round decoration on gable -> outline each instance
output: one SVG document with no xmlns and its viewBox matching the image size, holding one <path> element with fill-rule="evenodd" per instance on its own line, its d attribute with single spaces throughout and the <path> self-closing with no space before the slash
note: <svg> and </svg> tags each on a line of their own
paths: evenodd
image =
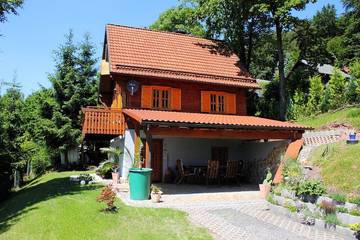
<svg viewBox="0 0 360 240">
<path fill-rule="evenodd" d="M 134 80 L 130 80 L 127 85 L 127 89 L 130 93 L 132 95 L 137 91 L 139 87 L 139 83 L 138 82 Z"/>
</svg>

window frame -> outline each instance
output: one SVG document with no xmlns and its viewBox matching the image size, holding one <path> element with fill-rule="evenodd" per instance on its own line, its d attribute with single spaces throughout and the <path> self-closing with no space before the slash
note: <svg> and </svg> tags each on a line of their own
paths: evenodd
<svg viewBox="0 0 360 240">
<path fill-rule="evenodd" d="M 151 91 L 151 109 L 164 110 L 170 110 L 171 108 L 171 88 L 169 87 L 164 87 L 152 86 Z"/>
</svg>

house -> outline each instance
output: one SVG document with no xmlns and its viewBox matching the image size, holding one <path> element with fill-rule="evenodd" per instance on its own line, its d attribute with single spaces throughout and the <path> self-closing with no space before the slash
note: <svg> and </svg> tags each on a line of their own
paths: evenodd
<svg viewBox="0 0 360 240">
<path fill-rule="evenodd" d="M 209 40 L 184 34 L 164 32 L 109 24 L 106 28 L 101 67 L 101 76 L 99 90 L 99 100 L 103 107 L 88 107 L 83 109 L 84 114 L 83 133 L 85 141 L 102 140 L 110 141 L 112 146 L 118 146 L 124 149 L 123 162 L 120 173 L 123 179 L 127 178 L 129 169 L 137 158 L 142 158 L 144 166 L 153 168 L 152 181 L 163 181 L 169 168 L 175 173 L 176 159 L 182 159 L 184 165 L 206 165 L 209 160 L 217 160 L 224 164 L 229 160 L 236 160 L 242 163 L 242 171 L 247 172 L 249 179 L 258 179 L 267 164 L 277 166 L 279 162 L 264 162 L 274 150 L 300 138 L 307 128 L 293 123 L 272 120 L 247 115 L 247 91 L 260 88 L 258 84 L 238 63 L 238 57 L 230 52 L 222 42 Z"/>
</svg>

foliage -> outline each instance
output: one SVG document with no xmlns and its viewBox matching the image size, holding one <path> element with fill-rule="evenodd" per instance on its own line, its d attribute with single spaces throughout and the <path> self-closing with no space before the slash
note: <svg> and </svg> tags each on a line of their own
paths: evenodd
<svg viewBox="0 0 360 240">
<path fill-rule="evenodd" d="M 320 196 L 326 192 L 325 188 L 321 182 L 317 180 L 305 180 L 299 184 L 299 186 L 297 190 L 297 195 L 302 195 L 302 194 L 306 195 L 315 196 Z"/>
<path fill-rule="evenodd" d="M 359 195 L 356 195 L 348 197 L 348 201 L 351 203 L 353 203 L 359 205 L 360 205 L 360 196 Z"/>
<path fill-rule="evenodd" d="M 285 201 L 285 203 L 284 207 L 288 209 L 289 211 L 293 213 L 297 211 L 297 207 L 296 206 L 291 204 L 287 201 Z"/>
<path fill-rule="evenodd" d="M 331 109 L 336 109 L 342 106 L 346 103 L 346 97 L 344 93 L 346 92 L 346 80 L 339 69 L 335 69 L 333 73 L 330 78 L 328 85 L 326 89 L 328 95 L 329 107 Z"/>
<path fill-rule="evenodd" d="M 101 162 L 99 168 L 97 169 L 97 173 L 104 178 L 108 179 L 112 177 L 111 175 L 112 171 L 113 173 L 115 168 L 116 170 L 118 165 L 112 161 L 106 161 L 102 163 Z"/>
<path fill-rule="evenodd" d="M 268 202 L 275 205 L 278 205 L 277 201 L 273 198 L 272 194 L 268 194 L 267 199 Z"/>
<path fill-rule="evenodd" d="M 333 214 L 336 212 L 336 205 L 332 202 L 334 201 L 323 200 L 320 204 L 320 210 L 321 208 L 326 215 Z"/>
<path fill-rule="evenodd" d="M 286 178 L 288 177 L 289 178 L 299 177 L 300 176 L 302 172 L 301 173 L 301 168 L 297 159 L 289 158 L 290 159 L 286 159 L 285 163 L 284 161 L 283 177 Z"/>
<path fill-rule="evenodd" d="M 320 76 L 315 76 L 309 79 L 310 83 L 309 96 L 306 107 L 307 111 L 310 115 L 320 113 L 321 109 L 320 108 L 324 100 L 324 86 L 323 84 Z"/>
<path fill-rule="evenodd" d="M 288 117 L 291 119 L 297 119 L 303 116 L 308 112 L 307 109 L 306 99 L 305 95 L 302 91 L 298 90 L 296 90 L 292 100 L 290 103 L 288 112 Z"/>
<path fill-rule="evenodd" d="M 23 5 L 24 0 L 1 0 L 0 3 L 0 22 L 5 22 L 7 19 L 6 15 L 9 14 L 18 14 L 17 9 Z"/>
<path fill-rule="evenodd" d="M 355 209 L 350 210 L 349 214 L 350 212 L 350 215 L 359 216 L 360 216 L 360 209 L 359 209 L 353 208 Z"/>
<path fill-rule="evenodd" d="M 263 184 L 266 184 L 271 185 L 272 181 L 272 174 L 269 168 L 267 171 L 267 173 L 265 179 L 264 178 Z"/>
<path fill-rule="evenodd" d="M 152 184 L 151 187 L 151 193 L 152 193 L 156 194 L 161 193 L 161 188 L 160 188 L 157 186 Z"/>
<path fill-rule="evenodd" d="M 81 123 L 80 112 L 82 107 L 89 105 L 96 105 L 97 83 L 97 75 L 94 66 L 96 62 L 94 58 L 94 47 L 90 41 L 89 35 L 85 35 L 82 43 L 78 47 L 73 40 L 74 36 L 71 30 L 66 37 L 66 42 L 58 48 L 55 54 L 55 70 L 53 74 L 49 75 L 49 79 L 52 84 L 54 91 L 54 98 L 59 108 L 59 111 L 54 112 L 52 119 L 56 128 L 54 136 L 55 138 L 52 145 L 53 148 L 59 148 L 62 152 L 66 152 L 79 144 L 81 133 Z M 68 164 L 67 154 L 65 154 L 65 164 Z"/>
<path fill-rule="evenodd" d="M 272 192 L 276 195 L 280 196 L 281 194 L 281 192 L 284 188 L 285 187 L 281 184 L 280 184 L 276 185 L 276 186 L 272 188 Z"/>
<path fill-rule="evenodd" d="M 336 211 L 342 213 L 348 213 L 348 209 L 346 207 L 342 206 L 336 206 Z"/>
<path fill-rule="evenodd" d="M 350 224 L 350 229 L 357 232 L 360 232 L 360 223 L 356 223 L 354 224 Z"/>
<path fill-rule="evenodd" d="M 12 169 L 8 155 L 1 153 L 0 154 L 0 201 L 5 199 L 7 197 L 12 185 L 11 182 Z M 0 139 L 0 143 L 1 145 L 1 140 Z M 0 148 L 1 150 L 1 146 L 0 145 Z"/>
<path fill-rule="evenodd" d="M 331 213 L 333 214 L 329 214 L 325 215 L 324 219 L 327 224 L 340 225 L 341 223 L 337 217 L 335 213 Z"/>
<path fill-rule="evenodd" d="M 116 194 L 115 194 L 110 186 L 107 186 L 102 189 L 100 195 L 95 199 L 99 202 L 104 202 L 107 206 L 108 207 L 104 210 L 107 211 L 111 211 L 113 210 L 115 206 L 114 204 L 116 196 Z"/>
<path fill-rule="evenodd" d="M 329 197 L 339 203 L 345 203 L 346 201 L 346 195 L 345 195 L 341 193 L 333 193 L 329 195 Z"/>
<path fill-rule="evenodd" d="M 196 12 L 195 9 L 182 5 L 169 9 L 162 13 L 159 17 L 150 27 L 150 29 L 154 29 L 173 32 L 182 31 L 197 36 L 205 36 L 205 29 L 198 20 L 196 16 Z"/>
</svg>

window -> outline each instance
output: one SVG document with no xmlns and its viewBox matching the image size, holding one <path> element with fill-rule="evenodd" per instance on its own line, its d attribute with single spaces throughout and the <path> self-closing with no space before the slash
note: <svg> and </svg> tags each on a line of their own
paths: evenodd
<svg viewBox="0 0 360 240">
<path fill-rule="evenodd" d="M 235 93 L 231 93 L 216 91 L 201 91 L 201 112 L 214 113 L 236 114 L 236 95 Z"/>
<path fill-rule="evenodd" d="M 168 109 L 170 104 L 169 103 L 169 90 L 152 89 L 152 108 L 163 109 Z"/>
<path fill-rule="evenodd" d="M 215 112 L 224 113 L 225 111 L 225 97 L 224 95 L 214 94 L 210 94 L 210 110 L 211 112 Z"/>
<path fill-rule="evenodd" d="M 168 87 L 164 86 L 142 86 L 141 99 L 141 108 L 152 109 L 175 110 L 179 111 L 180 109 L 181 111 L 181 89 Z"/>
</svg>

